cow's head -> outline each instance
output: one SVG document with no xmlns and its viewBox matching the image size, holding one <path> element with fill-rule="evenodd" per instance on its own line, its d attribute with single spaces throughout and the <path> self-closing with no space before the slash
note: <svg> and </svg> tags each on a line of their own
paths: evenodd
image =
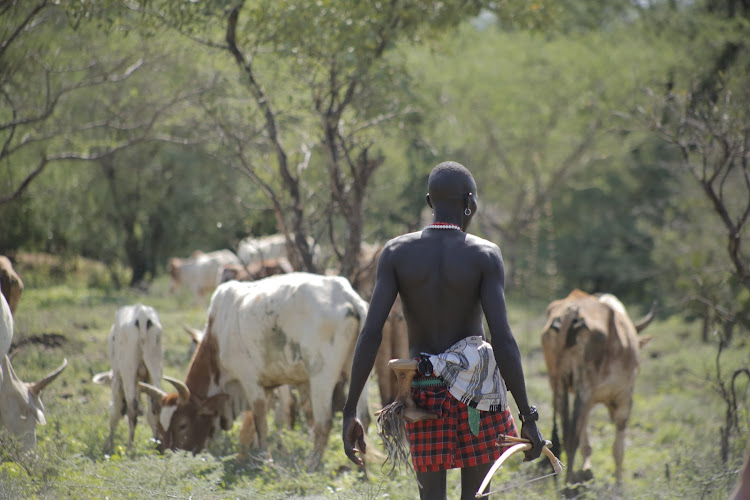
<svg viewBox="0 0 750 500">
<path fill-rule="evenodd" d="M 44 413 L 44 406 L 41 400 L 41 393 L 51 382 L 57 378 L 67 365 L 67 360 L 64 360 L 61 366 L 37 382 L 31 383 L 22 382 L 15 373 L 8 356 L 4 355 L 0 362 L 0 426 L 7 428 L 12 435 L 16 436 L 26 449 L 33 448 L 36 444 L 36 425 L 46 425 L 46 419 Z"/>
<path fill-rule="evenodd" d="M 178 392 L 169 394 L 154 386 L 140 382 L 139 386 L 153 398 L 159 398 L 161 402 L 161 412 L 159 418 L 159 429 L 161 440 L 158 450 L 163 451 L 167 449 L 178 450 L 185 450 L 198 453 L 206 448 L 210 439 L 219 428 L 222 410 L 229 396 L 223 393 L 211 396 L 204 399 L 192 394 L 186 385 L 181 381 L 165 376 L 164 379 L 170 382 Z"/>
</svg>

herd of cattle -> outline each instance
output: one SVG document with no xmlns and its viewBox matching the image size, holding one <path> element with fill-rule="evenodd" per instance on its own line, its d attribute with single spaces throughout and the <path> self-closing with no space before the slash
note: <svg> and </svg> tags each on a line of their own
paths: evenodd
<svg viewBox="0 0 750 500">
<path fill-rule="evenodd" d="M 119 420 L 126 415 L 129 424 L 128 449 L 132 444 L 138 416 L 144 414 L 160 449 L 204 451 L 219 429 L 229 430 L 237 418 L 242 418 L 239 447 L 240 457 L 255 449 L 267 452 L 268 441 L 267 408 L 280 387 L 296 386 L 306 407 L 314 444 L 309 466 L 316 469 L 326 447 L 335 411 L 341 407 L 341 390 L 349 379 L 353 349 L 367 312 L 379 247 L 366 245 L 360 262 L 362 271 L 358 291 L 343 277 L 294 272 L 286 257 L 284 237 L 273 236 L 248 242 L 236 252 L 195 253 L 191 258 L 170 260 L 171 289 L 186 285 L 197 297 L 212 291 L 204 330 L 193 334 L 196 344 L 184 381 L 163 375 L 162 326 L 156 309 L 140 303 L 118 308 L 107 340 L 111 370 L 94 375 L 93 381 L 111 387 L 110 432 L 106 446 L 111 449 Z M 561 420 L 563 444 L 568 464 L 568 482 L 578 479 L 573 467 L 575 454 L 580 446 L 584 477 L 591 475 L 591 450 L 587 430 L 588 415 L 595 404 L 605 404 L 617 430 L 613 449 L 617 482 L 621 482 L 625 430 L 630 415 L 641 347 L 651 338 L 640 334 L 653 317 L 653 309 L 645 319 L 634 324 L 620 301 L 610 294 L 592 295 L 574 289 L 566 298 L 553 301 L 547 309 L 542 344 L 552 395 L 553 441 L 557 441 L 557 422 Z M 46 422 L 40 392 L 64 370 L 68 361 L 37 383 L 22 383 L 13 370 L 9 352 L 13 334 L 13 317 L 23 285 L 7 259 L 0 256 L 0 272 L 2 319 L 0 326 L 0 426 L 29 448 L 36 444 L 35 426 Z M 397 302 L 385 327 L 375 370 L 382 405 L 388 405 L 396 396 L 395 379 L 387 366 L 388 359 L 408 357 L 408 344 L 401 304 Z M 357 411 L 366 425 L 372 414 L 364 396 Z M 161 380 L 169 382 L 174 392 L 164 391 Z M 143 408 L 139 400 L 145 396 L 148 405 Z"/>
</svg>

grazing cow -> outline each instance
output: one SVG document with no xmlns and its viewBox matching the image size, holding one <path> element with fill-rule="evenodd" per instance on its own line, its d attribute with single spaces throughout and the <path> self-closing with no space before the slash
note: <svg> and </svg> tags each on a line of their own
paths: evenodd
<svg viewBox="0 0 750 500">
<path fill-rule="evenodd" d="M 294 238 L 292 235 L 289 246 L 285 234 L 275 234 L 256 238 L 252 237 L 246 238 L 239 243 L 237 250 L 237 254 L 241 262 L 246 265 L 249 265 L 266 260 L 270 260 L 283 258 L 288 259 L 295 271 L 299 270 L 301 265 L 295 253 L 289 253 L 291 249 L 294 252 Z M 313 238 L 308 237 L 307 242 L 308 246 L 313 249 L 313 261 L 316 262 L 320 260 L 319 249 Z"/>
<path fill-rule="evenodd" d="M 170 292 L 174 292 L 181 284 L 187 287 L 193 292 L 195 298 L 204 296 L 214 290 L 219 283 L 223 266 L 230 264 L 241 264 L 237 256 L 231 250 L 220 250 L 208 253 L 196 251 L 192 257 L 183 259 L 177 258 L 171 258 L 168 265 L 168 272 L 171 278 L 170 287 Z"/>
<path fill-rule="evenodd" d="M 268 408 L 275 407 L 274 421 L 278 429 L 285 427 L 293 429 L 296 422 L 297 413 L 301 406 L 306 415 L 308 424 L 312 425 L 311 405 L 308 400 L 303 401 L 301 405 L 298 397 L 288 385 L 281 385 L 273 390 L 269 397 Z M 184 325 L 185 330 L 191 338 L 191 342 L 188 350 L 189 358 L 193 356 L 197 347 L 203 339 L 205 332 L 201 330 Z"/>
<path fill-rule="evenodd" d="M 395 400 L 398 392 L 396 375 L 388 364 L 391 359 L 400 359 L 409 357 L 408 335 L 406 322 L 403 313 L 401 299 L 397 297 L 383 327 L 381 344 L 377 354 L 374 366 L 382 407 L 386 406 Z M 371 297 L 375 282 L 375 277 L 378 259 L 383 247 L 364 243 L 362 249 L 359 260 L 359 270 L 356 280 L 358 292 L 367 300 Z"/>
<path fill-rule="evenodd" d="M 177 389 L 177 394 L 166 394 L 146 384 L 141 387 L 163 398 L 160 420 L 163 430 L 162 447 L 189 450 L 195 453 L 205 449 L 218 423 L 224 431 L 230 428 L 234 419 L 247 409 L 240 436 L 241 452 L 251 447 L 257 430 L 259 449 L 267 451 L 266 403 L 269 391 L 282 384 L 297 385 L 308 394 L 312 405 L 314 448 L 308 464 L 310 468 L 317 468 L 324 452 L 332 423 L 332 399 L 335 387 L 343 375 L 348 381 L 355 343 L 367 312 L 367 305 L 344 278 L 304 273 L 289 273 L 251 282 L 231 281 L 220 285 L 211 298 L 205 334 L 192 359 L 184 382 L 166 377 Z"/>
<path fill-rule="evenodd" d="M 270 259 L 287 258 L 286 237 L 282 234 L 275 234 L 257 238 L 251 237 L 246 238 L 239 243 L 237 252 L 240 262 L 248 265 Z"/>
<path fill-rule="evenodd" d="M 108 338 L 109 357 L 112 370 L 94 375 L 93 381 L 104 385 L 109 384 L 111 388 L 110 419 L 110 432 L 106 447 L 108 451 L 112 449 L 115 430 L 123 415 L 127 415 L 129 426 L 129 434 L 127 448 L 131 449 L 139 412 L 139 391 L 138 382 L 146 382 L 159 388 L 163 370 L 163 360 L 161 339 L 162 335 L 162 326 L 155 308 L 139 304 L 123 306 L 117 310 Z M 153 431 L 154 439 L 159 437 L 158 427 L 159 399 L 149 397 L 148 408 L 146 418 Z"/>
<path fill-rule="evenodd" d="M 7 347 L 0 357 L 0 429 L 6 429 L 12 435 L 18 439 L 24 449 L 28 450 L 36 446 L 36 424 L 45 425 L 44 405 L 41 400 L 41 391 L 64 371 L 68 360 L 64 360 L 61 366 L 37 382 L 31 383 L 22 382 L 15 373 L 8 356 Z M 0 346 L 10 346 L 13 335 L 13 320 L 9 305 L 4 296 L 0 293 Z"/>
<path fill-rule="evenodd" d="M 246 265 L 240 264 L 230 264 L 224 265 L 221 272 L 220 284 L 231 280 L 244 281 L 253 281 L 274 275 L 293 272 L 292 264 L 285 257 L 266 259 Z"/>
<path fill-rule="evenodd" d="M 639 351 L 652 337 L 638 335 L 653 318 L 653 310 L 637 325 L 629 318 L 622 303 L 612 295 L 593 296 L 575 289 L 567 298 L 553 301 L 547 308 L 547 321 L 542 334 L 542 343 L 550 384 L 553 391 L 553 441 L 559 443 L 557 436 L 557 417 L 562 418 L 563 442 L 568 461 L 567 482 L 574 482 L 578 476 L 574 472 L 574 458 L 580 443 L 583 460 L 583 478 L 591 478 L 591 448 L 587 431 L 588 418 L 591 410 L 598 403 L 605 404 L 616 429 L 613 451 L 616 469 L 616 482 L 621 483 L 625 431 L 631 411 L 636 376 L 639 370 Z M 574 395 L 573 408 L 570 408 L 568 393 Z"/>
<path fill-rule="evenodd" d="M 7 301 L 9 305 L 11 313 L 15 314 L 24 286 L 21 279 L 15 271 L 10 260 L 6 257 L 0 255 L 0 291 Z M 0 353 L 5 355 L 6 351 Z"/>
</svg>

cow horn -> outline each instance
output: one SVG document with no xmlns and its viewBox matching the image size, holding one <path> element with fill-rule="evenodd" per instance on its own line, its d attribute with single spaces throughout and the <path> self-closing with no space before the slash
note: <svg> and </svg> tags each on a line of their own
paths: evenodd
<svg viewBox="0 0 750 500">
<path fill-rule="evenodd" d="M 191 327 L 187 325 L 183 324 L 184 330 L 189 334 L 191 338 L 194 342 L 199 344 L 202 340 L 204 336 L 204 331 Z"/>
<path fill-rule="evenodd" d="M 655 300 L 652 304 L 650 309 L 646 316 L 639 321 L 639 322 L 635 324 L 636 331 L 639 333 L 645 329 L 650 323 L 653 319 L 655 315 L 657 303 Z"/>
<path fill-rule="evenodd" d="M 179 397 L 178 404 L 183 404 L 187 403 L 190 397 L 190 391 L 186 385 L 181 381 L 168 376 L 162 377 L 169 382 L 174 386 L 177 391 Z"/>
<path fill-rule="evenodd" d="M 57 369 L 50 373 L 41 380 L 28 385 L 29 391 L 35 395 L 39 395 L 44 388 L 56 378 L 60 375 L 60 374 L 66 367 L 68 363 L 66 358 L 64 359 L 62 364 Z"/>
<path fill-rule="evenodd" d="M 161 389 L 153 385 L 142 382 L 138 383 L 140 389 L 153 399 L 156 399 L 160 400 L 167 396 L 167 393 Z"/>
</svg>

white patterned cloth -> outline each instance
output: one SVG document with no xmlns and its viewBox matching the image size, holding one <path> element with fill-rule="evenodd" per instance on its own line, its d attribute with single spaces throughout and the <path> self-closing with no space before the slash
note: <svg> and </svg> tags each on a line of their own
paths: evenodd
<svg viewBox="0 0 750 500">
<path fill-rule="evenodd" d="M 437 354 L 424 353 L 429 359 L 433 366 L 433 371 L 442 377 L 451 394 L 456 398 L 470 407 L 485 411 L 504 411 L 507 407 L 507 389 L 497 366 L 492 346 L 480 336 L 469 336 L 456 343 L 443 353 Z"/>
</svg>

